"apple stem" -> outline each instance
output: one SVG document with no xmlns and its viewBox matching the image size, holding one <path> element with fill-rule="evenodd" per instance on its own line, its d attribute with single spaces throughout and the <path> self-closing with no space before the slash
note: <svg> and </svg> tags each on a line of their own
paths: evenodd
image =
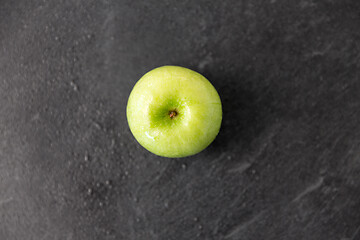
<svg viewBox="0 0 360 240">
<path fill-rule="evenodd" d="M 172 111 L 171 112 L 170 110 L 169 115 L 172 120 L 177 114 L 178 113 L 174 110 Z"/>
</svg>

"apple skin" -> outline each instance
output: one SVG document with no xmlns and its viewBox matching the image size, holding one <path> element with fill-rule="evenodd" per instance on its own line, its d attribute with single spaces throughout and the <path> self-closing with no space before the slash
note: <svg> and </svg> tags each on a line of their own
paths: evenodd
<svg viewBox="0 0 360 240">
<path fill-rule="evenodd" d="M 176 66 L 163 66 L 154 69 L 144 75 L 135 85 L 129 97 L 127 105 L 127 118 L 130 129 L 136 140 L 147 150 L 157 155 L 170 158 L 177 158 L 184 157 L 196 154 L 205 149 L 216 137 L 220 129 L 222 118 L 222 107 L 220 98 L 216 90 L 213 86 L 205 77 L 198 73 L 187 68 Z"/>
</svg>

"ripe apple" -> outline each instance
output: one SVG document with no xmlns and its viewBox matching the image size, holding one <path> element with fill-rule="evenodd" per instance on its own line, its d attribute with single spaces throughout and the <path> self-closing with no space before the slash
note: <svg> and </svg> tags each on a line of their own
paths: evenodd
<svg viewBox="0 0 360 240">
<path fill-rule="evenodd" d="M 184 157 L 196 154 L 203 150 L 214 140 L 218 133 L 221 125 L 222 117 L 222 109 L 220 97 L 214 87 L 205 77 L 198 73 L 187 68 L 176 66 L 163 66 L 154 69 L 144 75 L 135 85 L 129 97 L 127 105 L 127 118 L 130 129 L 135 138 L 141 145 L 149 151 L 157 155 L 165 157 L 174 158 Z"/>
</svg>

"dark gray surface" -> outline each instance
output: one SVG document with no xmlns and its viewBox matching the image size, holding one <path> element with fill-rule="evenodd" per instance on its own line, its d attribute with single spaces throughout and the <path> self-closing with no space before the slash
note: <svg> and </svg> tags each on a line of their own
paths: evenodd
<svg viewBox="0 0 360 240">
<path fill-rule="evenodd" d="M 360 22 L 359 0 L 223 1 L 73 1 L 2 1 L 0 7 L 0 240 L 46 240 L 159 239 L 163 240 L 216 239 L 260 240 L 264 239 L 349 240 L 360 239 Z M 221 132 L 213 144 L 201 154 L 184 159 L 171 160 L 154 156 L 139 146 L 129 132 L 125 114 L 127 99 L 133 85 L 146 72 L 155 67 L 168 64 L 185 66 L 203 73 L 218 90 L 223 102 L 224 118 Z"/>
</svg>

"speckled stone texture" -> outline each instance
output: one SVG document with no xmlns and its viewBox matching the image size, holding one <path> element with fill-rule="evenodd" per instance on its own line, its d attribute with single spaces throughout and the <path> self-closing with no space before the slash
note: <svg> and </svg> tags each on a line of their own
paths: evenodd
<svg viewBox="0 0 360 240">
<path fill-rule="evenodd" d="M 164 1 L 160 0 L 130 1 L 69 0 L 29 1 L 0 0 L 0 240 L 7 240 L 223 240 L 360 240 L 360 0 L 292 0 Z M 125 113 L 127 99 L 134 84 L 146 72 L 160 65 L 180 65 L 198 71 L 206 76 L 218 90 L 223 102 L 224 118 L 220 135 L 210 147 L 196 156 L 172 160 L 155 156 L 138 145 L 128 129 Z"/>
</svg>

